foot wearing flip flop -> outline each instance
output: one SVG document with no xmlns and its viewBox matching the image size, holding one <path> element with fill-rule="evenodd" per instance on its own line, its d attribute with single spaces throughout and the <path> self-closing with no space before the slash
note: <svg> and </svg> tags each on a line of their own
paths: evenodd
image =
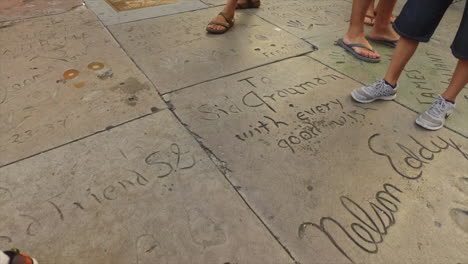
<svg viewBox="0 0 468 264">
<path fill-rule="evenodd" d="M 338 43 L 338 44 L 347 50 L 352 53 L 352 55 L 359 59 L 370 62 L 377 62 L 381 59 L 379 53 L 374 50 L 368 41 L 364 36 L 355 37 L 351 37 L 347 35 L 345 35 L 342 40 L 341 39 L 342 43 L 348 47 L 344 47 Z M 365 59 L 367 58 L 368 60 Z"/>
<path fill-rule="evenodd" d="M 209 33 L 218 34 L 222 34 L 228 31 L 234 24 L 234 12 L 224 11 L 218 14 L 208 25 L 206 29 Z"/>
<path fill-rule="evenodd" d="M 389 46 L 394 48 L 400 38 L 400 37 L 393 29 L 391 25 L 387 26 L 381 27 L 374 26 L 367 36 L 368 39 L 375 42 Z"/>
</svg>

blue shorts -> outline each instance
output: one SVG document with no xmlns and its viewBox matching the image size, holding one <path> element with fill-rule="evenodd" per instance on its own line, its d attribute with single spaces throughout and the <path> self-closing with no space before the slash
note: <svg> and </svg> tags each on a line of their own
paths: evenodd
<svg viewBox="0 0 468 264">
<path fill-rule="evenodd" d="M 394 24 L 395 31 L 402 36 L 408 39 L 420 42 L 428 42 L 434 33 L 446 11 L 453 1 L 454 0 L 408 0 Z M 463 60 L 468 60 L 468 2 L 465 6 L 463 17 L 456 36 L 451 47 L 453 54 L 456 58 Z"/>
</svg>

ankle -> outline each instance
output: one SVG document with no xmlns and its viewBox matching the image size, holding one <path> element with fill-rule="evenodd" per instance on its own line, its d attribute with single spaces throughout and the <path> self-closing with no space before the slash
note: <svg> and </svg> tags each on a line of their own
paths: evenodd
<svg viewBox="0 0 468 264">
<path fill-rule="evenodd" d="M 223 13 L 227 16 L 231 18 L 234 18 L 235 12 L 235 10 L 226 9 L 226 7 L 223 11 Z"/>
<path fill-rule="evenodd" d="M 365 33 L 364 29 L 360 30 L 361 29 L 351 28 L 350 28 L 345 35 L 345 38 L 350 39 L 358 39 L 363 38 L 365 37 Z"/>
<path fill-rule="evenodd" d="M 397 80 L 385 78 L 383 79 L 386 84 L 391 86 L 392 88 L 396 88 L 397 84 Z"/>
<path fill-rule="evenodd" d="M 374 25 L 369 33 L 371 35 L 379 35 L 377 36 L 385 35 L 389 35 L 393 33 L 393 29 L 388 27 L 389 26 L 384 25 L 380 25 L 376 23 Z"/>
<path fill-rule="evenodd" d="M 446 101 L 450 103 L 455 104 L 456 97 L 450 96 L 449 96 L 442 94 L 441 97 Z"/>
</svg>

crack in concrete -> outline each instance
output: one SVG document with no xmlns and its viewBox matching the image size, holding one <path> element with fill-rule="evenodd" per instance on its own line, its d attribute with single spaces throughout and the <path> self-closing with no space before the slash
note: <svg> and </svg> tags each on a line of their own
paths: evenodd
<svg viewBox="0 0 468 264">
<path fill-rule="evenodd" d="M 169 101 L 164 100 L 169 107 L 169 111 L 171 111 L 179 123 L 183 125 L 183 126 L 205 152 L 213 163 L 217 168 L 221 172 L 225 179 L 237 194 L 251 212 L 253 213 L 263 226 L 283 249 L 294 262 L 294 264 L 301 264 L 296 259 L 291 252 L 279 239 L 272 230 L 252 207 L 246 199 L 240 192 L 241 188 L 237 187 L 229 178 L 229 173 L 233 172 L 228 168 L 228 163 L 219 158 L 209 147 L 207 147 L 203 141 L 203 137 L 202 137 L 195 132 L 190 129 L 188 125 L 183 122 L 177 115 L 174 111 L 174 105 Z"/>
</svg>

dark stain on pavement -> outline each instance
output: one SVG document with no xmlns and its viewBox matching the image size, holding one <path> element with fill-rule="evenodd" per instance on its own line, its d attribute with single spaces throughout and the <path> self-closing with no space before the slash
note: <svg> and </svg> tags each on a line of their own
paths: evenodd
<svg viewBox="0 0 468 264">
<path fill-rule="evenodd" d="M 145 84 L 143 84 L 136 79 L 134 78 L 129 78 L 117 85 L 110 88 L 113 91 L 117 91 L 123 94 L 124 94 L 126 103 L 131 106 L 135 106 L 137 103 L 139 98 L 136 95 L 140 92 L 144 90 L 148 90 L 149 86 Z"/>
</svg>

